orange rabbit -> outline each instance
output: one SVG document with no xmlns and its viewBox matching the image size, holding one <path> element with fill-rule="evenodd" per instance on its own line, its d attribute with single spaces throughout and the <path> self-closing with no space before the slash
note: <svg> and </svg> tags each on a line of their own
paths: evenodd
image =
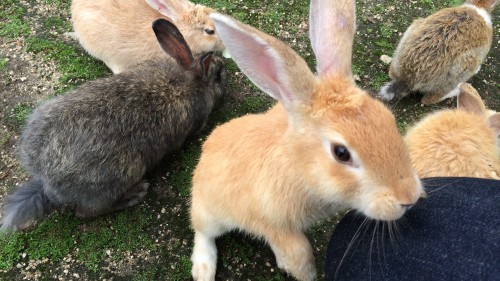
<svg viewBox="0 0 500 281">
<path fill-rule="evenodd" d="M 498 137 L 500 133 L 500 114 L 487 110 L 477 91 L 469 84 L 464 83 L 459 86 L 460 92 L 458 96 L 456 110 L 443 110 L 429 115 L 408 130 L 405 140 L 408 145 L 413 165 L 420 177 L 455 176 L 500 179 L 500 150 L 498 144 Z"/>
<path fill-rule="evenodd" d="M 194 55 L 212 51 L 223 50 L 223 45 L 209 16 L 214 10 L 210 8 L 184 0 L 100 0 L 96 1 L 86 0 L 73 0 L 71 8 L 73 26 L 75 31 L 75 36 L 86 51 L 91 55 L 103 61 L 115 74 L 119 73 L 140 62 L 152 59 L 169 58 L 157 43 L 155 35 L 151 29 L 152 22 L 159 18 L 167 19 L 175 24 L 182 34 Z M 172 64 L 177 63 L 172 60 Z"/>
<path fill-rule="evenodd" d="M 407 149 L 397 129 L 394 116 L 382 103 L 374 99 L 355 85 L 351 70 L 352 47 L 355 28 L 355 1 L 311 0 L 310 36 L 317 63 L 318 76 L 314 75 L 300 56 L 282 42 L 252 27 L 220 14 L 211 14 L 222 41 L 241 70 L 262 90 L 280 102 L 265 114 L 248 115 L 231 121 L 216 128 L 203 145 L 201 157 L 194 173 L 191 203 L 191 220 L 195 233 L 192 274 L 195 280 L 215 280 L 217 253 L 215 238 L 233 229 L 237 229 L 265 239 L 275 254 L 278 266 L 299 280 L 314 280 L 316 273 L 311 245 L 303 233 L 309 226 L 343 208 L 353 208 L 373 219 L 387 221 L 398 220 L 408 207 L 415 203 L 424 191 L 412 167 Z"/>
</svg>

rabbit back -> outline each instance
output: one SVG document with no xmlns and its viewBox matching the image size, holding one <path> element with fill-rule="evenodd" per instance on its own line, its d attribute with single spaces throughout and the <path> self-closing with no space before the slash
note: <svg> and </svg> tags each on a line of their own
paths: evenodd
<svg viewBox="0 0 500 281">
<path fill-rule="evenodd" d="M 146 171 L 156 164 L 167 153 L 179 147 L 188 135 L 198 131 L 204 124 L 213 104 L 209 97 L 210 93 L 203 93 L 203 88 L 190 73 L 182 72 L 173 75 L 164 69 L 170 64 L 153 63 L 146 68 L 138 69 L 134 72 L 122 74 L 85 84 L 78 89 L 49 101 L 38 107 L 31 117 L 21 138 L 20 151 L 22 161 L 32 175 L 37 175 L 47 181 L 49 188 L 56 197 L 58 202 L 67 203 L 80 199 L 83 194 L 89 193 L 89 201 L 97 192 L 108 193 L 110 197 L 119 195 L 133 184 L 138 182 Z M 145 78 L 140 78 L 145 72 L 151 74 Z"/>
<path fill-rule="evenodd" d="M 410 128 L 405 137 L 405 141 L 409 147 L 412 163 L 420 177 L 452 176 L 491 178 L 500 179 L 500 146 L 497 142 L 500 134 L 500 114 L 487 109 L 479 94 L 470 84 L 462 83 L 459 87 L 460 91 L 457 98 L 457 109 L 449 109 L 435 112 L 429 115 Z"/>
<path fill-rule="evenodd" d="M 405 138 L 409 148 L 413 166 L 414 166 L 420 178 L 431 177 L 474 177 L 500 179 L 500 160 L 493 130 L 486 123 L 482 117 L 459 110 L 446 110 L 429 116 L 423 120 L 409 131 Z"/>
<path fill-rule="evenodd" d="M 449 91 L 456 87 L 459 83 L 468 79 L 478 71 L 490 48 L 492 40 L 492 29 L 476 10 L 466 6 L 443 9 L 424 19 L 416 20 L 408 30 L 408 33 L 404 35 L 394 54 L 393 67 L 393 73 L 397 78 L 406 82 L 411 90 L 429 92 L 445 88 Z"/>
<path fill-rule="evenodd" d="M 151 7 L 145 0 L 123 0 L 119 1 L 111 0 L 94 1 L 80 0 L 74 0 L 71 7 L 73 27 L 78 41 L 88 53 L 104 62 L 115 74 L 123 71 L 141 62 L 152 59 L 170 59 L 158 44 L 154 33 L 151 29 L 151 23 L 158 18 L 173 20 Z M 209 36 L 203 33 L 204 27 L 209 26 L 213 28 L 209 15 L 213 10 L 205 6 L 191 4 L 187 10 L 179 10 L 179 16 L 175 23 L 183 35 L 194 54 L 200 54 L 205 52 L 223 49 L 223 45 L 216 35 Z"/>
</svg>

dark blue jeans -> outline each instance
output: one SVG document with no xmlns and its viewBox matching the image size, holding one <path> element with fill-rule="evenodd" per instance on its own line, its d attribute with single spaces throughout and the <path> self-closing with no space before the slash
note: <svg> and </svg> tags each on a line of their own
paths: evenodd
<svg viewBox="0 0 500 281">
<path fill-rule="evenodd" d="M 351 212 L 344 217 L 334 231 L 328 246 L 325 271 L 327 280 L 395 280 L 400 281 L 429 280 L 500 280 L 500 181 L 468 178 L 433 178 L 422 180 L 429 197 L 421 200 L 399 220 L 392 225 L 366 220 L 362 215 Z"/>
</svg>

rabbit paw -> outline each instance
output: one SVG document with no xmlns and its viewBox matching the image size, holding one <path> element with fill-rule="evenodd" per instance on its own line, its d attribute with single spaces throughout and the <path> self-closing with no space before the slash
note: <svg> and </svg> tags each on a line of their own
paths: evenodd
<svg viewBox="0 0 500 281">
<path fill-rule="evenodd" d="M 279 268 L 294 276 L 297 280 L 304 281 L 311 281 L 316 279 L 316 272 L 313 253 L 312 254 L 312 249 L 307 239 L 303 233 L 297 233 L 289 232 L 291 233 L 276 235 L 270 235 L 266 237 L 275 255 L 277 264 Z"/>
<path fill-rule="evenodd" d="M 450 98 L 457 96 L 460 92 L 459 86 L 450 91 L 445 94 L 439 93 L 429 93 L 425 94 L 421 101 L 422 104 L 427 105 L 434 104 L 444 100 Z"/>
<path fill-rule="evenodd" d="M 114 210 L 118 210 L 134 206 L 138 204 L 146 195 L 150 184 L 145 181 L 140 181 L 135 185 L 128 189 L 122 198 L 121 198 L 116 202 L 114 206 Z"/>
<path fill-rule="evenodd" d="M 217 251 L 214 238 L 208 236 L 203 233 L 196 231 L 195 236 L 195 243 L 191 260 L 193 264 L 192 271 L 192 276 L 194 280 L 199 281 L 210 281 L 215 280 L 216 267 L 217 255 Z"/>
</svg>

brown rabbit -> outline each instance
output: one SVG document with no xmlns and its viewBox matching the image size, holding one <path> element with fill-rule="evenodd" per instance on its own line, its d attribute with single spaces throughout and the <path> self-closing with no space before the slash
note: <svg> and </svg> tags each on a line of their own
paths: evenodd
<svg viewBox="0 0 500 281">
<path fill-rule="evenodd" d="M 158 18 L 163 18 L 173 22 L 181 32 L 194 56 L 211 51 L 221 51 L 224 47 L 215 30 L 213 22 L 208 15 L 215 11 L 210 8 L 184 0 L 101 0 L 97 1 L 81 0 L 73 0 L 71 8 L 72 20 L 76 38 L 89 54 L 101 60 L 116 74 L 140 62 L 152 59 L 169 58 L 158 44 L 155 35 L 151 29 L 151 23 Z"/>
<path fill-rule="evenodd" d="M 477 91 L 469 84 L 465 83 L 460 85 L 460 91 L 458 98 L 456 110 L 443 110 L 429 115 L 408 130 L 405 140 L 408 145 L 413 165 L 420 178 L 441 176 L 452 177 L 474 177 L 500 179 L 500 150 L 497 143 L 500 132 L 500 114 L 487 110 Z"/>
<path fill-rule="evenodd" d="M 201 157 L 193 176 L 191 215 L 192 225 L 195 231 L 192 274 L 195 280 L 215 280 L 217 253 L 215 238 L 235 228 L 264 239 L 271 247 L 275 254 L 278 266 L 299 280 L 314 280 L 316 273 L 311 245 L 303 233 L 309 226 L 343 208 L 353 208 L 373 219 L 387 221 L 398 220 L 408 207 L 416 203 L 423 190 L 420 182 L 412 168 L 408 152 L 391 113 L 385 106 L 355 85 L 351 70 L 352 45 L 355 28 L 355 1 L 311 0 L 310 38 L 318 63 L 318 76 L 314 75 L 300 56 L 282 42 L 252 27 L 220 14 L 211 14 L 222 40 L 238 66 L 253 82 L 269 95 L 280 102 L 266 113 L 241 117 L 216 128 L 203 145 Z"/>
<path fill-rule="evenodd" d="M 421 103 L 426 104 L 432 104 L 457 95 L 459 83 L 465 82 L 478 72 L 491 47 L 493 30 L 490 12 L 500 0 L 467 0 L 462 6 L 442 9 L 426 18 L 415 20 L 404 34 L 394 54 L 390 67 L 389 75 L 392 80 L 383 87 L 380 92 L 382 99 L 390 100 L 396 96 L 405 96 L 410 92 L 418 91 L 424 94 Z"/>
</svg>

